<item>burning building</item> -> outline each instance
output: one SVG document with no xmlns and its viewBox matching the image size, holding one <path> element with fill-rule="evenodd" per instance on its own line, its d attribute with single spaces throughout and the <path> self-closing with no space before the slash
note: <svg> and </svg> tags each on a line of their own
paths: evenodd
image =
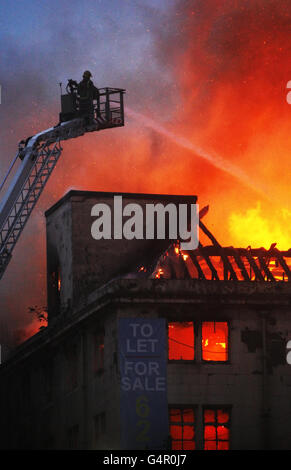
<svg viewBox="0 0 291 470">
<path fill-rule="evenodd" d="M 288 341 L 291 337 L 290 305 L 291 251 L 279 251 L 274 244 L 268 249 L 222 247 L 202 221 L 206 209 L 200 212 L 200 242 L 196 250 L 182 251 L 178 240 L 94 240 L 90 234 L 92 206 L 98 202 L 113 204 L 113 193 L 71 191 L 46 212 L 47 228 L 48 326 L 22 344 L 0 368 L 1 448 L 102 449 L 172 449 L 176 450 L 291 449 L 289 428 L 291 410 L 289 396 L 291 384 L 291 368 L 286 359 Z M 122 194 L 124 202 L 153 203 L 196 203 L 196 197 L 135 194 Z"/>
</svg>

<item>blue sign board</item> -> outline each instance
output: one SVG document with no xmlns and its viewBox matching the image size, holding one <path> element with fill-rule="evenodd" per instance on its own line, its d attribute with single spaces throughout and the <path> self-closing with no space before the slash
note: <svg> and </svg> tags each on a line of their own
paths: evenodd
<svg viewBox="0 0 291 470">
<path fill-rule="evenodd" d="M 119 322 L 119 360 L 121 387 L 120 394 L 121 428 L 121 441 L 122 449 L 166 449 L 168 436 L 168 416 L 167 385 L 166 380 L 167 370 L 166 324 L 164 319 L 121 318 Z"/>
</svg>

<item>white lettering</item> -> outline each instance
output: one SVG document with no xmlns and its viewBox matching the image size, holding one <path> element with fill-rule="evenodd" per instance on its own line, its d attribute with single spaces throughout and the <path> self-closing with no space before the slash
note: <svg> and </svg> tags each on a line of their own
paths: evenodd
<svg viewBox="0 0 291 470">
<path fill-rule="evenodd" d="M 124 223 L 123 232 L 125 239 L 129 240 L 136 239 L 143 239 L 143 211 L 141 207 L 137 204 L 129 204 L 125 206 L 125 207 L 123 212 L 124 216 L 131 216 L 132 212 L 134 215 Z M 134 231 L 133 229 L 134 226 Z"/>
<path fill-rule="evenodd" d="M 154 204 L 145 204 L 146 209 L 145 214 L 146 219 L 144 224 L 144 219 L 143 207 L 136 203 L 126 204 L 123 209 L 122 196 L 114 196 L 113 211 L 114 211 L 113 218 L 114 223 L 113 238 L 131 240 L 136 239 L 140 240 L 144 238 L 144 226 L 145 224 L 146 230 L 145 239 L 155 239 L 155 232 L 157 239 L 168 239 L 177 240 L 178 236 L 178 224 L 179 226 L 179 236 L 182 241 L 181 248 L 184 250 L 192 250 L 198 247 L 199 233 L 199 222 L 198 205 L 194 204 L 179 204 L 178 206 L 172 203 L 165 205 L 160 203 Z M 91 230 L 91 235 L 96 240 L 112 238 L 112 226 L 111 207 L 104 203 L 98 203 L 93 206 L 91 212 L 91 216 L 99 218 L 92 223 Z M 168 217 L 168 233 L 166 238 L 166 213 Z M 190 225 L 188 222 L 188 208 L 190 205 Z M 123 223 L 123 217 L 130 217 Z"/>
<path fill-rule="evenodd" d="M 101 204 L 95 204 L 92 208 L 91 212 L 91 216 L 99 216 L 101 212 L 103 214 L 98 219 L 94 221 L 91 227 L 91 234 L 93 238 L 97 240 L 104 239 L 111 239 L 111 211 L 109 206 L 106 204 L 99 203 Z"/>
</svg>

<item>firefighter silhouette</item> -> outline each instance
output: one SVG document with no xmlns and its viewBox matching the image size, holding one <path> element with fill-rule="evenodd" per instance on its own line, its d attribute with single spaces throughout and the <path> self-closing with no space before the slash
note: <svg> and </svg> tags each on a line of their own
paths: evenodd
<svg viewBox="0 0 291 470">
<path fill-rule="evenodd" d="M 86 70 L 83 74 L 83 80 L 79 83 L 77 87 L 79 98 L 79 112 L 81 116 L 88 116 L 94 120 L 94 110 L 93 101 L 94 99 L 99 100 L 99 90 L 94 85 L 91 79 L 92 75 L 90 71 Z"/>
</svg>

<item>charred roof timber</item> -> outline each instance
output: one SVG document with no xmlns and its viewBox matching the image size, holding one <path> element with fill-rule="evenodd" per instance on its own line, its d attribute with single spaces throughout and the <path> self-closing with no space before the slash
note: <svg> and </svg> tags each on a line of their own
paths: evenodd
<svg viewBox="0 0 291 470">
<path fill-rule="evenodd" d="M 184 253 L 180 248 L 180 240 L 174 243 L 161 255 L 152 271 L 145 266 L 140 266 L 138 269 L 139 274 L 152 278 L 177 279 L 191 279 L 225 281 L 250 281 L 291 282 L 291 248 L 287 251 L 281 251 L 276 248 L 276 243 L 272 244 L 270 249 L 260 248 L 255 249 L 250 247 L 244 248 L 222 247 L 214 236 L 201 220 L 208 210 L 208 206 L 200 210 L 199 228 L 210 241 L 211 245 L 204 246 L 201 242 L 196 250 L 190 250 Z"/>
<path fill-rule="evenodd" d="M 252 249 L 251 247 L 243 248 L 223 247 L 219 244 L 211 233 L 200 220 L 200 230 L 212 241 L 211 245 L 204 246 L 201 242 L 196 250 L 182 252 L 179 247 L 179 240 L 176 244 L 172 244 L 162 255 L 150 276 L 159 278 L 182 279 L 216 280 L 231 281 L 268 281 L 273 282 L 280 281 L 291 282 L 291 248 L 287 251 L 281 251 L 275 248 L 276 244 L 272 244 L 269 250 L 262 248 Z"/>
<path fill-rule="evenodd" d="M 46 212 L 47 221 L 48 259 L 48 279 L 61 267 L 62 287 L 61 294 L 64 305 L 78 301 L 82 295 L 87 295 L 114 279 L 159 279 L 211 281 L 230 281 L 274 284 L 278 282 L 291 283 L 291 250 L 280 252 L 273 243 L 269 249 L 249 247 L 245 248 L 223 247 L 201 219 L 207 214 L 208 206 L 199 211 L 200 242 L 197 249 L 182 251 L 179 240 L 137 240 L 111 240 L 99 239 L 97 248 L 96 241 L 88 235 L 92 221 L 91 208 L 97 202 L 106 202 L 109 206 L 113 204 L 114 196 L 122 194 L 124 203 L 137 202 L 143 207 L 146 203 L 197 203 L 197 196 L 100 192 L 72 190 Z M 74 254 L 72 263 L 67 263 L 68 256 L 59 244 L 59 236 L 68 239 L 67 249 Z M 56 235 L 56 225 L 60 234 Z"/>
<path fill-rule="evenodd" d="M 203 246 L 201 243 L 198 249 L 184 253 L 179 249 L 179 245 L 172 245 L 160 258 L 151 276 L 158 278 L 181 279 L 187 279 L 235 281 L 269 281 L 273 282 L 280 281 L 291 282 L 291 250 L 285 251 L 280 251 L 274 248 L 269 250 L 262 248 L 257 249 L 214 246 Z"/>
</svg>

